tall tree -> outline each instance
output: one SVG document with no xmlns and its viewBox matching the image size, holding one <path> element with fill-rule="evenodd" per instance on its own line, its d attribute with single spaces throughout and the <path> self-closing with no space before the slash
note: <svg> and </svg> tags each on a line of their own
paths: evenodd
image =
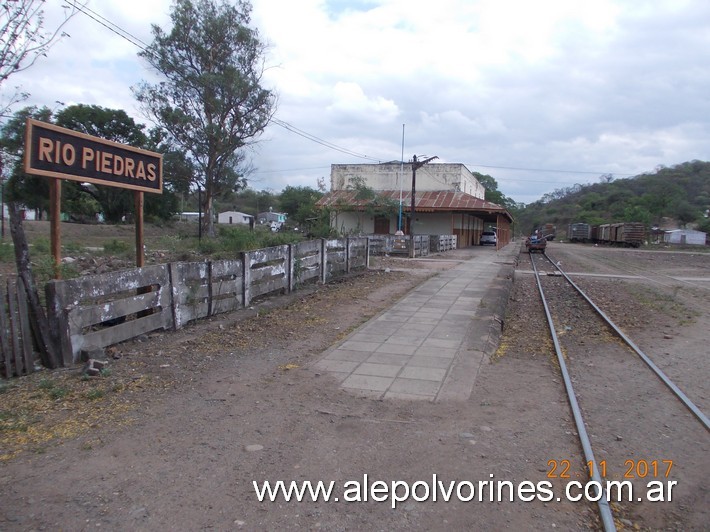
<svg viewBox="0 0 710 532">
<path fill-rule="evenodd" d="M 49 186 L 47 177 L 30 176 L 24 173 L 23 161 L 25 144 L 25 133 L 26 119 L 31 118 L 46 122 L 51 120 L 52 113 L 49 108 L 26 107 L 16 112 L 5 124 L 0 131 L 0 151 L 5 171 L 3 177 L 9 176 L 4 189 L 3 201 L 17 202 L 40 213 L 49 209 Z"/>
<path fill-rule="evenodd" d="M 303 224 L 308 220 L 312 218 L 317 218 L 321 213 L 316 209 L 315 204 L 324 194 L 310 187 L 298 187 L 286 186 L 282 192 L 279 199 L 282 211 L 288 214 L 289 219 L 299 224 Z"/>
<path fill-rule="evenodd" d="M 122 110 L 109 109 L 94 105 L 77 104 L 67 107 L 56 114 L 56 124 L 62 127 L 104 139 L 141 148 L 145 147 L 148 139 L 143 130 L 145 126 L 138 124 Z M 118 222 L 128 213 L 133 211 L 133 196 L 129 190 L 107 186 L 101 186 L 73 181 L 66 186 L 77 187 L 83 192 L 94 198 L 100 205 L 106 221 L 111 222 Z"/>
<path fill-rule="evenodd" d="M 261 86 L 264 69 L 264 45 L 259 38 L 258 31 L 250 27 L 251 4 L 246 0 L 238 0 L 235 6 L 224 0 L 175 0 L 171 14 L 173 28 L 168 34 L 155 24 L 152 29 L 154 40 L 147 49 L 139 54 L 166 79 L 157 84 L 141 83 L 134 91 L 145 112 L 169 133 L 175 142 L 193 159 L 200 174 L 197 185 L 204 187 L 205 234 L 214 235 L 213 200 L 228 179 L 237 185 L 245 183 L 234 178 L 240 173 L 236 170 L 245 160 L 244 147 L 253 143 L 268 123 L 275 109 L 275 94 Z"/>
</svg>

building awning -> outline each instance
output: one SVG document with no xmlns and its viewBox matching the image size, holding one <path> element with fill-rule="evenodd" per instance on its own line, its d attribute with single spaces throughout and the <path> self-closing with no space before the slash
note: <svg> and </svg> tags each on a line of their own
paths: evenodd
<svg viewBox="0 0 710 532">
<path fill-rule="evenodd" d="M 462 192 L 446 191 L 422 191 L 415 193 L 415 212 L 461 212 L 468 211 L 472 213 L 489 214 L 502 214 L 512 221 L 512 216 L 504 207 Z M 323 208 L 337 208 L 345 210 L 362 210 L 374 200 L 370 199 L 357 199 L 358 190 L 336 190 L 328 193 L 318 200 L 315 206 Z M 399 203 L 401 194 L 403 208 L 407 211 L 411 208 L 411 191 L 385 190 L 374 192 L 379 199 Z"/>
</svg>

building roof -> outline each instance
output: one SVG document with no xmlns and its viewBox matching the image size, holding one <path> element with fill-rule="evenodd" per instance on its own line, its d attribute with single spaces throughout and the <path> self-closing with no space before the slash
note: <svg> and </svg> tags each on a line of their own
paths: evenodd
<svg viewBox="0 0 710 532">
<path fill-rule="evenodd" d="M 446 191 L 423 191 L 415 193 L 415 212 L 466 211 L 473 211 L 484 212 L 488 214 L 503 214 L 512 219 L 510 213 L 503 207 L 462 192 Z M 316 207 L 341 207 L 356 210 L 363 210 L 370 201 L 369 199 L 356 199 L 357 190 L 336 190 L 328 193 L 318 200 Z M 400 199 L 400 190 L 395 190 L 375 191 L 379 198 L 393 201 L 398 203 Z M 401 191 L 402 204 L 408 210 L 411 205 L 411 191 Z"/>
</svg>

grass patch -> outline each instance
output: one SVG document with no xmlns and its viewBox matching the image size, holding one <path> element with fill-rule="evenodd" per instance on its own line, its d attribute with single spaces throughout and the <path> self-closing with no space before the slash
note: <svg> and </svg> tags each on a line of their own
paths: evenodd
<svg viewBox="0 0 710 532">
<path fill-rule="evenodd" d="M 50 390 L 54 388 L 56 384 L 53 380 L 46 378 L 44 378 L 40 380 L 37 387 L 43 390 Z"/>
<path fill-rule="evenodd" d="M 113 239 L 103 244 L 103 249 L 105 254 L 118 255 L 126 255 L 130 253 L 131 247 L 128 242 L 123 240 Z"/>
<path fill-rule="evenodd" d="M 61 399 L 65 397 L 69 394 L 69 390 L 67 388 L 63 387 L 53 387 L 49 392 L 50 399 L 57 400 Z"/>
<path fill-rule="evenodd" d="M 36 253 L 45 254 L 49 254 L 51 249 L 50 244 L 50 239 L 43 237 L 35 238 L 31 244 L 32 250 Z"/>
<path fill-rule="evenodd" d="M 62 246 L 65 253 L 69 255 L 78 255 L 84 253 L 86 249 L 85 246 L 79 243 L 71 241 Z"/>
<path fill-rule="evenodd" d="M 88 391 L 85 395 L 85 397 L 89 400 L 97 400 L 103 398 L 105 394 L 104 390 L 98 388 L 94 388 L 94 389 Z"/>
<path fill-rule="evenodd" d="M 5 381 L 7 380 L 0 379 L 0 394 L 3 394 L 7 392 L 12 388 L 12 383 L 9 381 Z"/>
<path fill-rule="evenodd" d="M 8 242 L 0 241 L 0 262 L 13 262 L 15 259 L 14 250 L 14 246 Z"/>
<path fill-rule="evenodd" d="M 677 296 L 678 292 L 682 290 L 682 287 L 676 287 L 671 291 L 661 291 L 657 289 L 641 285 L 629 284 L 628 290 L 632 297 L 642 305 L 676 320 L 679 325 L 685 325 L 693 323 L 699 314 L 682 303 Z"/>
</svg>

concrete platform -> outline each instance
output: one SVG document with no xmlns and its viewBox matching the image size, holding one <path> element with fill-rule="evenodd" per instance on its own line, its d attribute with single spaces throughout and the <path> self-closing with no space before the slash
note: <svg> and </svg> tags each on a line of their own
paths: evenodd
<svg viewBox="0 0 710 532">
<path fill-rule="evenodd" d="M 423 282 L 388 309 L 361 326 L 341 342 L 327 350 L 314 367 L 335 376 L 344 390 L 360 395 L 387 399 L 426 400 L 436 402 L 446 400 L 466 400 L 470 395 L 480 366 L 485 357 L 495 351 L 499 341 L 505 309 L 512 284 L 515 265 L 520 248 L 520 243 L 512 243 L 500 250 L 482 247 L 473 249 L 473 256 Z"/>
</svg>

